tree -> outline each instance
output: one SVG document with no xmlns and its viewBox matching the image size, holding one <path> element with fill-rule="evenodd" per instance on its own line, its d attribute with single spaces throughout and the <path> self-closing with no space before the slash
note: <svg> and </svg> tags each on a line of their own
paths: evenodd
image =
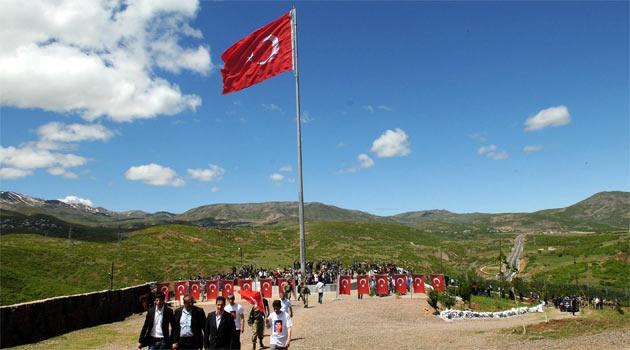
<svg viewBox="0 0 630 350">
<path fill-rule="evenodd" d="M 448 309 L 451 309 L 454 304 L 455 306 L 456 301 L 455 297 L 448 293 L 443 293 L 441 296 L 441 301 L 444 306 Z"/>
<path fill-rule="evenodd" d="M 431 289 L 428 293 L 428 297 L 427 301 L 429 305 L 433 308 L 435 309 L 434 314 L 438 314 L 439 312 L 439 308 L 438 303 L 439 299 L 439 295 L 435 290 Z"/>
</svg>

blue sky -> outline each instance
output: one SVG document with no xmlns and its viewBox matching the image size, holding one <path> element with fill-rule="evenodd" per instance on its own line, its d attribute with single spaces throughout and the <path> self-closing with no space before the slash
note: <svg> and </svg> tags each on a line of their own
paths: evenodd
<svg viewBox="0 0 630 350">
<path fill-rule="evenodd" d="M 304 199 L 383 215 L 437 208 L 460 212 L 517 212 L 567 206 L 600 191 L 630 190 L 628 2 L 450 2 L 298 2 L 299 70 L 303 118 Z M 221 95 L 220 54 L 236 41 L 290 10 L 290 2 L 216 2 L 176 1 L 171 4 L 132 2 L 124 6 L 102 7 L 82 2 L 47 9 L 57 14 L 51 18 L 35 18 L 47 3 L 8 3 L 0 18 L 5 25 L 0 34 L 7 47 L 0 49 L 1 188 L 44 198 L 76 197 L 113 210 L 182 211 L 204 204 L 297 200 L 297 177 L 294 75 L 288 72 L 239 92 Z"/>
</svg>

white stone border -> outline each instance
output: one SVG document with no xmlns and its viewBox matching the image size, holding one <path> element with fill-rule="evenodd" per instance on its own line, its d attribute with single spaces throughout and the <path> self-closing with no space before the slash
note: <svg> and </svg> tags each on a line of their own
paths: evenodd
<svg viewBox="0 0 630 350">
<path fill-rule="evenodd" d="M 473 311 L 451 310 L 447 310 L 440 312 L 440 317 L 447 321 L 470 319 L 499 319 L 521 315 L 529 313 L 544 312 L 544 301 L 540 304 L 533 307 L 525 307 L 513 308 L 509 310 L 496 312 L 483 312 Z"/>
</svg>

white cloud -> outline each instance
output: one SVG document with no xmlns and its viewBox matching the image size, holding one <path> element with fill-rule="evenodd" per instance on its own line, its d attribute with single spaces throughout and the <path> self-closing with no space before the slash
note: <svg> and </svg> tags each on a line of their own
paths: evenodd
<svg viewBox="0 0 630 350">
<path fill-rule="evenodd" d="M 374 109 L 373 106 L 369 105 L 365 105 L 364 104 L 363 109 L 370 113 L 374 113 Z"/>
<path fill-rule="evenodd" d="M 215 186 L 211 188 L 211 192 L 216 193 L 220 191 L 220 188 Z"/>
<path fill-rule="evenodd" d="M 0 179 L 3 180 L 11 180 L 19 178 L 28 176 L 34 174 L 31 172 L 33 171 L 14 168 L 1 167 L 3 168 L 0 168 Z"/>
<path fill-rule="evenodd" d="M 93 204 L 91 200 L 82 198 L 75 196 L 69 195 L 62 199 L 59 199 L 59 201 L 69 204 L 79 204 L 88 206 L 93 207 Z"/>
<path fill-rule="evenodd" d="M 181 179 L 175 171 L 169 168 L 156 164 L 152 163 L 150 164 L 130 167 L 125 173 L 126 178 L 133 181 L 143 181 L 144 183 L 156 186 L 170 186 L 177 187 L 182 186 L 186 183 Z"/>
<path fill-rule="evenodd" d="M 270 177 L 271 180 L 276 183 L 282 181 L 284 179 L 284 175 L 277 173 L 273 173 Z"/>
<path fill-rule="evenodd" d="M 367 154 L 362 153 L 357 156 L 357 157 L 359 164 L 356 166 L 345 168 L 344 168 L 338 171 L 341 173 L 355 173 L 362 169 L 370 168 L 371 167 L 375 164 L 374 160 L 370 158 Z"/>
<path fill-rule="evenodd" d="M 292 170 L 292 166 L 290 165 L 285 165 L 283 166 L 277 171 L 282 172 L 291 172 Z"/>
<path fill-rule="evenodd" d="M 543 129 L 547 127 L 557 127 L 569 124 L 571 120 L 569 112 L 567 107 L 563 105 L 559 105 L 561 106 L 552 107 L 539 111 L 535 116 L 527 118 L 525 122 L 525 131 L 534 131 Z"/>
<path fill-rule="evenodd" d="M 389 112 L 393 111 L 393 109 L 385 105 L 379 105 L 377 108 L 380 110 Z"/>
<path fill-rule="evenodd" d="M 60 167 L 54 167 L 47 169 L 47 170 L 49 174 L 57 176 L 62 176 L 67 179 L 78 179 L 79 177 L 77 174 L 64 168 Z"/>
<path fill-rule="evenodd" d="M 508 158 L 510 154 L 505 151 L 499 151 L 495 153 L 494 153 L 491 155 L 488 156 L 493 160 L 504 160 Z"/>
<path fill-rule="evenodd" d="M 368 168 L 373 166 L 374 165 L 374 161 L 366 154 L 362 154 L 364 153 L 358 155 L 358 158 L 361 168 Z"/>
<path fill-rule="evenodd" d="M 221 180 L 225 171 L 225 169 L 213 164 L 209 164 L 209 169 L 186 169 L 191 177 L 200 181 L 212 181 Z"/>
<path fill-rule="evenodd" d="M 269 111 L 273 112 L 275 111 L 283 113 L 283 109 L 279 106 L 275 104 L 271 103 L 272 104 L 262 104 L 262 106 L 265 111 Z"/>
<path fill-rule="evenodd" d="M 114 136 L 114 132 L 103 126 L 98 124 L 71 124 L 67 125 L 63 123 L 56 122 L 53 122 L 40 126 L 37 131 L 41 141 L 56 142 L 63 142 L 67 143 L 71 142 L 92 141 L 106 141 Z"/>
<path fill-rule="evenodd" d="M 542 144 L 537 144 L 539 145 L 528 145 L 524 146 L 523 151 L 525 153 L 532 153 L 541 151 L 544 148 Z"/>
<path fill-rule="evenodd" d="M 497 146 L 493 144 L 488 146 L 483 146 L 478 149 L 477 152 L 479 155 L 483 155 L 489 153 L 493 153 L 497 150 Z"/>
<path fill-rule="evenodd" d="M 201 38 L 201 32 L 189 26 L 199 9 L 198 0 L 125 2 L 69 0 L 53 1 L 38 0 L 22 1 L 5 1 L 0 16 L 0 43 L 0 104 L 22 108 L 38 108 L 61 113 L 79 113 L 84 119 L 92 120 L 105 116 L 119 122 L 150 118 L 163 114 L 170 115 L 189 109 L 195 110 L 201 103 L 200 96 L 182 93 L 177 85 L 159 76 L 160 70 L 175 73 L 186 70 L 205 75 L 214 67 L 207 48 L 202 46 L 184 47 L 182 41 Z"/>
<path fill-rule="evenodd" d="M 479 148 L 478 147 L 477 154 L 480 155 L 484 155 L 488 158 L 492 159 L 493 160 L 504 160 L 508 158 L 509 158 L 509 153 L 505 151 L 501 150 L 499 150 L 497 146 L 493 144 L 488 146 L 483 146 Z"/>
<path fill-rule="evenodd" d="M 410 144 L 408 137 L 404 130 L 398 128 L 394 130 L 387 130 L 378 138 L 374 141 L 372 146 L 371 151 L 377 154 L 377 156 L 382 158 L 389 157 L 395 157 L 406 156 L 411 153 Z"/>
<path fill-rule="evenodd" d="M 39 149 L 30 145 L 28 145 L 20 148 L 11 147 L 4 147 L 0 146 L 0 165 L 5 164 L 15 168 L 26 170 L 59 166 L 64 168 L 81 166 L 87 162 L 86 158 L 77 155 L 66 153 L 55 153 L 45 149 Z"/>
</svg>

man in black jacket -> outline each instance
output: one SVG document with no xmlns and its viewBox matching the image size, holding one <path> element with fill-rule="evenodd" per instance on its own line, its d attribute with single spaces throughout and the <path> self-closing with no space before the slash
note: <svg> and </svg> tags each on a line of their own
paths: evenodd
<svg viewBox="0 0 630 350">
<path fill-rule="evenodd" d="M 170 343 L 169 330 L 169 325 L 171 324 L 173 316 L 173 311 L 165 305 L 163 293 L 157 292 L 154 297 L 155 303 L 154 307 L 149 308 L 138 341 L 138 348 L 149 346 L 149 350 L 159 350 L 168 349 Z"/>
<path fill-rule="evenodd" d="M 234 319 L 224 310 L 226 302 L 225 297 L 219 296 L 216 300 L 216 311 L 210 312 L 207 317 L 204 335 L 204 349 L 230 349 L 234 348 L 236 332 Z"/>
<path fill-rule="evenodd" d="M 177 309 L 174 313 L 172 328 L 172 349 L 201 349 L 203 345 L 203 335 L 206 319 L 204 311 L 201 308 L 194 306 L 194 300 L 190 295 L 186 295 L 183 300 L 184 306 Z"/>
</svg>

